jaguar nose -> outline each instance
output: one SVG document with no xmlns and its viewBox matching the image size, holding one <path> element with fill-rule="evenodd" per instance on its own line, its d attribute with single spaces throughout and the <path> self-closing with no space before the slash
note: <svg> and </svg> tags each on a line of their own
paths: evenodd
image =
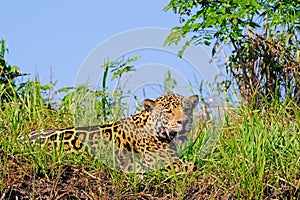
<svg viewBox="0 0 300 200">
<path fill-rule="evenodd" d="M 179 118 L 181 119 L 177 120 L 177 124 L 180 124 L 184 126 L 186 123 L 187 125 L 188 120 L 185 116 L 184 118 Z"/>
</svg>

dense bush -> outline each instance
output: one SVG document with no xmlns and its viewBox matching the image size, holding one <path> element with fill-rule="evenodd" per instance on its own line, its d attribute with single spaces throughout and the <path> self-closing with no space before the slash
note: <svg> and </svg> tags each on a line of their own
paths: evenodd
<svg viewBox="0 0 300 200">
<path fill-rule="evenodd" d="M 300 105 L 300 61 L 299 57 L 300 53 L 299 41 L 300 37 L 299 33 L 300 27 L 300 5 L 298 1 L 264 0 L 253 0 L 249 1 L 229 0 L 222 1 L 214 0 L 196 1 L 198 0 L 171 0 L 164 10 L 172 9 L 175 14 L 179 15 L 181 26 L 175 26 L 167 40 L 166 44 L 178 43 L 183 37 L 191 36 L 179 54 L 182 55 L 186 47 L 192 43 L 199 44 L 212 45 L 212 56 L 222 53 L 225 59 L 228 74 L 230 75 L 226 82 L 238 88 L 245 103 L 253 103 L 254 107 L 259 107 L 263 99 L 267 99 L 268 102 L 287 99 L 293 99 Z"/>
</svg>

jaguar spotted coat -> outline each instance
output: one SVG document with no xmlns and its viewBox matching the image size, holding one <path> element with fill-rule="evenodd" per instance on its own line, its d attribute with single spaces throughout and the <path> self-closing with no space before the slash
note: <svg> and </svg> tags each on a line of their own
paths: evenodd
<svg viewBox="0 0 300 200">
<path fill-rule="evenodd" d="M 180 160 L 177 153 L 176 144 L 175 140 L 185 135 L 191 130 L 193 119 L 193 111 L 199 100 L 197 94 L 186 98 L 177 94 L 171 94 L 158 97 L 155 101 L 147 99 L 143 101 L 144 110 L 138 113 L 111 124 L 69 128 L 52 130 L 35 131 L 29 134 L 29 139 L 43 146 L 53 145 L 57 148 L 62 147 L 67 151 L 76 152 L 81 152 L 86 151 L 100 159 L 106 164 L 126 172 L 138 172 L 142 173 L 148 170 L 157 169 L 163 167 L 169 169 L 175 169 L 175 171 L 181 171 L 182 165 L 191 167 L 190 163 L 185 163 Z"/>
</svg>

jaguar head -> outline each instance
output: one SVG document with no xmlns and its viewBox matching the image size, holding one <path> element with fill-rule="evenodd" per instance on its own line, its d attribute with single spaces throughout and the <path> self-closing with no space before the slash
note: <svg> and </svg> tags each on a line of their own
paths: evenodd
<svg viewBox="0 0 300 200">
<path fill-rule="evenodd" d="M 143 105 L 146 111 L 149 111 L 151 119 L 150 122 L 151 127 L 159 134 L 166 134 L 169 138 L 171 134 L 172 135 L 181 134 L 182 132 L 186 132 L 190 131 L 192 127 L 193 117 L 193 111 L 197 105 L 199 100 L 198 96 L 194 95 L 187 98 L 177 94 L 171 94 L 159 97 L 155 101 L 147 99 L 143 101 Z"/>
</svg>

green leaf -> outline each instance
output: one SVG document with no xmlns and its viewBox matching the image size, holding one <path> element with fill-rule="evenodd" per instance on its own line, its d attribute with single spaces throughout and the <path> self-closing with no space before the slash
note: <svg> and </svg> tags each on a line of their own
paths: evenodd
<svg viewBox="0 0 300 200">
<path fill-rule="evenodd" d="M 56 91 L 56 94 L 61 93 L 66 93 L 70 91 L 70 90 L 74 90 L 76 88 L 74 87 L 65 87 L 63 88 L 62 88 Z"/>
<path fill-rule="evenodd" d="M 20 73 L 20 71 L 19 67 L 15 66 L 12 66 L 11 68 L 11 72 L 14 73 Z"/>
</svg>

